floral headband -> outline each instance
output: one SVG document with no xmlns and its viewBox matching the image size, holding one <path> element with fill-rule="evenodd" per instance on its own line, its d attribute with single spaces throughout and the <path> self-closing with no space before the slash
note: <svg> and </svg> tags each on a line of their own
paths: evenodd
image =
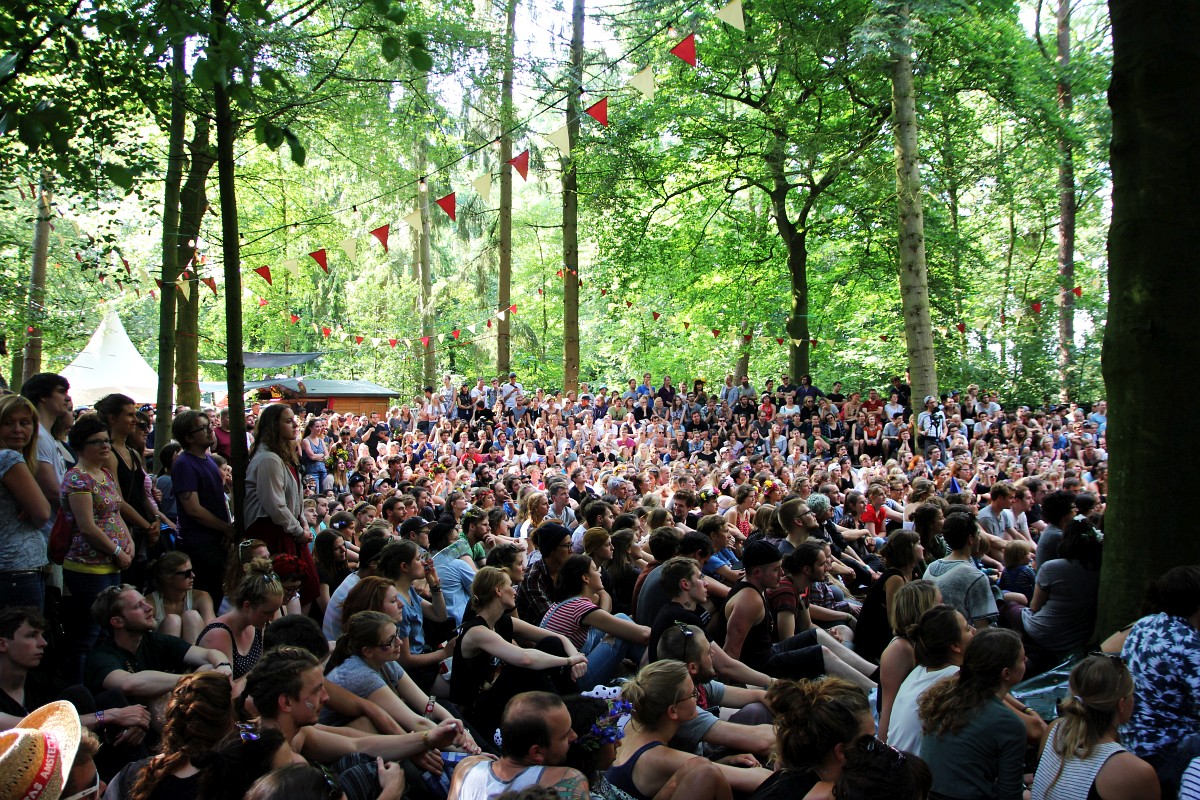
<svg viewBox="0 0 1200 800">
<path fill-rule="evenodd" d="M 596 720 L 584 734 L 577 739 L 578 744 L 585 749 L 591 751 L 597 750 L 605 744 L 620 742 L 624 737 L 624 731 L 618 724 L 621 717 L 632 712 L 632 704 L 624 700 L 610 701 L 608 711 Z"/>
</svg>

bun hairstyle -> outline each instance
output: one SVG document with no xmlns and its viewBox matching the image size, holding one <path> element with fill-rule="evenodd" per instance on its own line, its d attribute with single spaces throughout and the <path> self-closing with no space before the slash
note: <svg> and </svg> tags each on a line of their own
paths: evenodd
<svg viewBox="0 0 1200 800">
<path fill-rule="evenodd" d="M 253 608 L 274 600 L 281 600 L 284 596 L 284 589 L 270 559 L 255 558 L 245 566 L 246 573 L 238 583 L 230 598 L 234 608 L 241 608 L 243 604 L 249 602 Z"/>
<path fill-rule="evenodd" d="M 679 702 L 681 689 L 688 677 L 687 667 L 683 662 L 671 660 L 660 660 L 643 667 L 636 676 L 624 684 L 621 691 L 622 697 L 632 705 L 632 720 L 644 729 L 653 728 L 672 705 Z"/>
<path fill-rule="evenodd" d="M 163 778 L 177 768 L 213 750 L 233 726 L 233 705 L 232 686 L 224 675 L 210 671 L 182 676 L 171 693 L 164 716 L 160 756 L 149 760 L 137 775 L 128 796 L 132 800 L 148 800 L 153 794 Z"/>
<path fill-rule="evenodd" d="M 471 585 L 471 608 L 477 612 L 481 610 L 496 597 L 496 590 L 511 582 L 508 574 L 499 568 L 491 566 L 485 566 L 479 569 Z"/>
<path fill-rule="evenodd" d="M 962 632 L 958 622 L 959 615 L 956 609 L 948 604 L 938 604 L 923 612 L 918 622 L 907 626 L 906 637 L 913 645 L 916 655 L 917 663 L 929 669 L 937 669 L 947 666 L 951 661 L 951 648 L 961 642 Z"/>
<path fill-rule="evenodd" d="M 988 628 L 975 634 L 965 651 L 963 663 L 958 673 L 951 678 L 935 683 L 920 699 L 918 713 L 924 734 L 937 736 L 956 733 L 966 726 L 970 712 L 993 696 L 1001 684 L 1003 670 L 1013 668 L 1022 654 L 1021 637 L 1010 629 Z"/>
<path fill-rule="evenodd" d="M 777 680 L 767 692 L 767 705 L 774 710 L 777 754 L 785 768 L 793 769 L 811 767 L 821 763 L 838 744 L 848 744 L 860 736 L 864 717 L 871 713 L 867 695 L 852 683 L 840 678 L 827 677 L 814 681 Z"/>
<path fill-rule="evenodd" d="M 245 723 L 248 731 L 254 735 L 242 737 L 240 730 L 230 732 L 217 747 L 193 761 L 193 765 L 202 768 L 198 796 L 210 800 L 242 800 L 256 780 L 271 771 L 273 759 L 286 742 L 284 735 L 277 728 L 260 726 Z"/>
<path fill-rule="evenodd" d="M 1078 663 L 1072 670 L 1069 681 L 1070 695 L 1058 704 L 1060 719 L 1055 725 L 1057 731 L 1053 743 L 1054 750 L 1060 757 L 1059 770 L 1050 783 L 1051 788 L 1060 776 L 1063 768 L 1069 758 L 1086 759 L 1090 757 L 1100 738 L 1116 723 L 1120 701 L 1133 697 L 1135 686 L 1129 670 L 1119 657 L 1097 654 Z"/>
</svg>

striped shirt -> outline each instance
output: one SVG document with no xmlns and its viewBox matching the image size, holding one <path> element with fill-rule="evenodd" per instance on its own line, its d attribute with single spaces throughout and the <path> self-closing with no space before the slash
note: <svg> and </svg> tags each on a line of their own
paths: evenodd
<svg viewBox="0 0 1200 800">
<path fill-rule="evenodd" d="M 597 605 L 589 599 L 582 597 L 574 597 L 552 605 L 546 613 L 539 626 L 568 638 L 576 649 L 582 650 L 587 640 L 588 631 L 584 624 L 584 617 L 598 609 Z"/>
<path fill-rule="evenodd" d="M 1126 749 L 1121 744 L 1114 742 L 1097 744 L 1088 758 L 1071 757 L 1064 763 L 1054 747 L 1060 725 L 1056 724 L 1051 730 L 1034 778 L 1031 800 L 1077 800 L 1088 797 L 1097 775 L 1108 759 Z"/>
</svg>

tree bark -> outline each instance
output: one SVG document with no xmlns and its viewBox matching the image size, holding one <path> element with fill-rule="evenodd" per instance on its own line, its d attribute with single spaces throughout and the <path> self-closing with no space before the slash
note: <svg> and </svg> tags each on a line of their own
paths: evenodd
<svg viewBox="0 0 1200 800">
<path fill-rule="evenodd" d="M 45 316 L 45 291 L 51 216 L 51 204 L 53 195 L 52 176 L 48 169 L 42 169 L 38 191 L 33 243 L 33 250 L 28 297 L 28 311 L 26 337 L 21 375 L 13 375 L 12 391 L 19 392 L 24 378 L 41 372 L 43 332 L 41 323 Z"/>
<path fill-rule="evenodd" d="M 765 159 L 773 182 L 769 194 L 778 233 L 786 249 L 791 291 L 791 303 L 786 328 L 789 339 L 789 373 L 794 380 L 810 372 L 809 359 L 810 338 L 809 329 L 809 302 L 807 280 L 806 220 L 813 198 L 820 189 L 814 186 L 809 192 L 797 223 L 792 221 L 788 209 L 788 196 L 792 188 L 787 178 L 785 163 L 785 155 L 788 142 L 785 129 L 775 129 L 773 146 Z M 830 184 L 827 180 L 820 183 L 826 186 Z"/>
<path fill-rule="evenodd" d="M 161 451 L 172 438 L 169 434 L 175 394 L 174 387 L 176 307 L 175 284 L 179 271 L 179 243 L 180 197 L 185 158 L 184 145 L 186 119 L 185 96 L 185 41 L 179 41 L 172 45 L 171 94 L 167 167 L 165 175 L 161 275 L 162 283 L 159 313 L 159 351 L 156 430 L 155 439 L 155 464 L 161 464 Z"/>
<path fill-rule="evenodd" d="M 1076 216 L 1076 190 L 1073 157 L 1073 145 L 1065 130 L 1059 134 L 1058 145 L 1060 158 L 1058 176 L 1059 205 L 1060 209 L 1058 258 L 1059 298 L 1057 368 L 1061 402 L 1067 403 L 1070 399 L 1073 379 L 1075 296 L 1072 291 L 1075 284 L 1075 268 L 1074 255 Z M 1069 73 L 1071 56 L 1071 21 L 1070 0 L 1059 0 L 1056 15 L 1057 87 L 1057 102 L 1064 126 L 1068 126 L 1073 106 L 1071 77 Z"/>
<path fill-rule="evenodd" d="M 900 30 L 892 66 L 893 112 L 899 223 L 899 276 L 907 349 L 913 397 L 938 394 L 938 390 L 930 313 L 919 165 L 918 136 L 911 52 L 911 38 L 907 31 L 909 23 L 909 4 L 901 3 L 896 11 Z"/>
<path fill-rule="evenodd" d="M 498 272 L 498 310 L 507 310 L 511 305 L 512 247 L 512 211 L 513 169 L 508 163 L 513 157 L 512 127 L 514 123 L 513 98 L 515 47 L 515 18 L 518 0 L 508 0 L 506 11 L 505 36 L 505 50 L 501 90 L 500 145 L 499 267 Z M 506 311 L 502 319 L 497 319 L 497 373 L 503 378 L 511 369 L 511 315 Z"/>
<path fill-rule="evenodd" d="M 577 389 L 580 363 L 579 306 L 578 197 L 577 173 L 575 167 L 575 149 L 579 131 L 579 100 L 582 90 L 582 76 L 584 17 L 584 0 L 573 0 L 572 20 L 571 65 L 568 79 L 570 84 L 567 99 L 567 125 L 570 154 L 564 157 L 562 178 L 563 196 L 564 352 L 564 390 Z"/>
<path fill-rule="evenodd" d="M 1113 211 L 1108 243 L 1110 297 L 1103 344 L 1103 372 L 1108 394 L 1109 487 L 1097 636 L 1103 636 L 1136 618 L 1146 584 L 1175 565 L 1200 563 L 1200 539 L 1187 523 L 1147 527 L 1147 521 L 1161 514 L 1162 497 L 1187 496 L 1192 478 L 1188 469 L 1161 470 L 1163 464 L 1182 465 L 1194 462 L 1194 439 L 1180 434 L 1178 420 L 1171 415 L 1146 413 L 1146 392 L 1167 385 L 1174 396 L 1193 397 L 1200 393 L 1200 338 L 1196 337 L 1194 287 L 1200 279 L 1200 243 L 1187 221 L 1200 215 L 1200 197 L 1195 190 L 1194 176 L 1200 173 L 1200 151 L 1195 147 L 1194 133 L 1200 126 L 1200 64 L 1194 45 L 1200 38 L 1200 7 L 1185 0 L 1152 4 L 1139 0 L 1109 0 L 1114 58 L 1109 94 L 1112 117 L 1111 161 L 1113 180 Z"/>
<path fill-rule="evenodd" d="M 224 85 L 219 81 L 214 83 L 214 100 L 219 194 L 221 207 L 222 249 L 225 285 L 227 376 L 230 409 L 231 463 L 233 471 L 232 498 L 234 524 L 239 534 L 245 529 L 244 509 L 246 468 L 248 459 L 244 405 L 244 366 L 242 328 L 240 253 L 240 229 L 236 205 L 234 144 L 236 135 L 236 125 L 229 95 Z M 223 40 L 228 33 L 228 9 L 224 0 L 212 0 L 213 48 L 219 50 Z"/>
<path fill-rule="evenodd" d="M 436 355 L 433 348 L 435 344 L 433 323 L 431 257 L 431 246 L 430 239 L 431 229 L 430 206 L 428 185 L 424 184 L 427 154 L 427 141 L 422 137 L 418 142 L 417 151 L 417 168 L 424 186 L 423 190 L 419 192 L 419 206 L 421 214 L 420 255 L 420 303 L 422 335 L 429 343 L 424 349 L 422 355 L 422 373 L 425 386 L 434 386 L 436 377 Z"/>
<path fill-rule="evenodd" d="M 189 292 L 187 297 L 176 291 L 175 354 L 176 399 L 180 405 L 196 408 L 200 403 L 198 356 L 198 320 L 200 292 L 204 287 L 197 278 L 198 271 L 196 243 L 208 205 L 206 190 L 207 177 L 217 160 L 210 143 L 210 122 L 204 114 L 196 116 L 193 138 L 188 145 L 189 163 L 186 179 L 180 192 L 176 263 L 180 271 L 187 268 Z M 164 280 L 163 292 L 167 291 L 168 282 Z"/>
</svg>

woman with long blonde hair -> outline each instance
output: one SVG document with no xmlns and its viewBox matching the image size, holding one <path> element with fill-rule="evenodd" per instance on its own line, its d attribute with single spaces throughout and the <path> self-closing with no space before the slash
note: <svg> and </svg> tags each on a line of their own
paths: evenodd
<svg viewBox="0 0 1200 800">
<path fill-rule="evenodd" d="M 40 570 L 47 562 L 47 549 L 42 527 L 50 519 L 51 506 L 36 482 L 37 460 L 38 413 L 31 402 L 20 395 L 0 396 L 0 572 L 10 573 L 0 585 L 0 607 L 29 606 L 42 610 L 44 598 L 44 585 Z"/>
</svg>

